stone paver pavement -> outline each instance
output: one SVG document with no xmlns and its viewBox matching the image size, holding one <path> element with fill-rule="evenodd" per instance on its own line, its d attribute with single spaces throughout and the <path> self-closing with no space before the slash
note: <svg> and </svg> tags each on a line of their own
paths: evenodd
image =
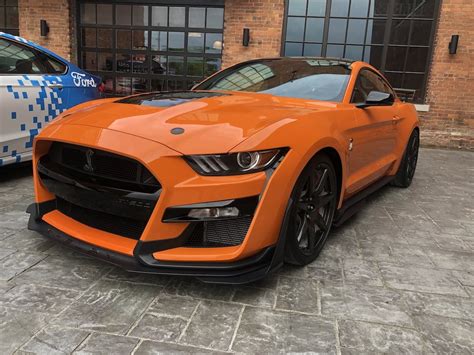
<svg viewBox="0 0 474 355">
<path fill-rule="evenodd" d="M 254 353 L 309 352 L 342 354 L 385 353 L 474 354 L 474 153 L 423 149 L 420 154 L 419 167 L 412 186 L 408 189 L 387 187 L 372 196 L 363 210 L 332 234 L 320 258 L 306 268 L 286 267 L 266 279 L 247 286 L 206 285 L 192 279 L 130 274 L 101 262 L 79 255 L 26 229 L 27 215 L 24 208 L 34 199 L 29 167 L 0 169 L 0 353 L 37 354 L 73 353 L 78 354 L 151 354 L 164 352 L 201 353 Z"/>
</svg>

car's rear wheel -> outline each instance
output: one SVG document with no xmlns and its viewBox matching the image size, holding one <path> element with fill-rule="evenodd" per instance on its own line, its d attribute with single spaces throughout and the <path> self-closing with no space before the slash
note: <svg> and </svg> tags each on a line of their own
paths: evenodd
<svg viewBox="0 0 474 355">
<path fill-rule="evenodd" d="M 392 181 L 392 185 L 405 188 L 410 186 L 414 176 L 416 169 L 418 159 L 419 143 L 419 132 L 416 128 L 412 133 L 409 140 L 406 148 L 398 171 L 396 175 L 394 180 Z"/>
<path fill-rule="evenodd" d="M 338 192 L 337 185 L 337 179 L 335 169 L 330 159 L 324 154 L 317 154 L 305 168 L 298 179 L 294 188 L 292 197 L 293 201 L 293 205 L 290 210 L 290 216 L 286 239 L 285 262 L 296 265 L 305 265 L 313 261 L 320 253 L 327 239 L 333 221 L 337 203 Z"/>
</svg>

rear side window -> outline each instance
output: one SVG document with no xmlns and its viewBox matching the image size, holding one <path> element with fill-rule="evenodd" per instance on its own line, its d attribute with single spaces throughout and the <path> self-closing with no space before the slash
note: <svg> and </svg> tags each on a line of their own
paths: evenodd
<svg viewBox="0 0 474 355">
<path fill-rule="evenodd" d="M 368 95 L 371 91 L 377 91 L 391 94 L 395 98 L 395 94 L 391 88 L 381 76 L 377 74 L 373 71 L 368 69 L 362 69 L 359 74 L 353 93 L 351 101 L 353 103 L 361 103 L 365 102 Z"/>
<path fill-rule="evenodd" d="M 4 39 L 0 39 L 0 74 L 63 74 L 66 70 L 66 66 L 62 63 L 41 52 L 23 45 Z"/>
</svg>

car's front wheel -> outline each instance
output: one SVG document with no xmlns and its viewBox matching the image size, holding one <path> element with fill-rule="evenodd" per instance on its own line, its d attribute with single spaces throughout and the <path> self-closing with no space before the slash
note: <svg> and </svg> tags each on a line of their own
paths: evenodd
<svg viewBox="0 0 474 355">
<path fill-rule="evenodd" d="M 327 239 L 334 217 L 335 212 L 337 205 L 337 179 L 335 169 L 330 159 L 324 154 L 317 154 L 305 168 L 298 179 L 294 188 L 292 197 L 293 201 L 293 205 L 290 211 L 290 216 L 286 239 L 285 262 L 296 265 L 306 265 L 313 261 L 320 253 Z"/>
</svg>

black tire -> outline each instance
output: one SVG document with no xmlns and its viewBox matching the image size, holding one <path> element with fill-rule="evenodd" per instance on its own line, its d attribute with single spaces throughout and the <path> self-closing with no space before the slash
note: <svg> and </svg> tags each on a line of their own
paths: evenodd
<svg viewBox="0 0 474 355">
<path fill-rule="evenodd" d="M 409 140 L 403 156 L 401 164 L 395 177 L 391 184 L 394 186 L 405 188 L 409 187 L 411 184 L 415 173 L 418 159 L 419 143 L 419 132 L 416 128 L 412 133 Z"/>
<path fill-rule="evenodd" d="M 308 264 L 315 260 L 320 253 L 325 243 L 330 231 L 333 221 L 337 205 L 338 194 L 337 179 L 335 169 L 330 159 L 324 154 L 318 154 L 307 165 L 296 182 L 292 195 L 293 204 L 289 210 L 290 216 L 286 237 L 285 254 L 285 262 L 290 264 L 303 266 Z"/>
</svg>

